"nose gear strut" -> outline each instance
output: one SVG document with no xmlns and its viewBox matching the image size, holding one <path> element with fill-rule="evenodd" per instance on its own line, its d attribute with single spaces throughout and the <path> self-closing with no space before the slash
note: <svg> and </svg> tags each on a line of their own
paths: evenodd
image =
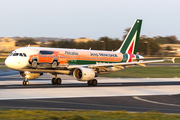
<svg viewBox="0 0 180 120">
<path fill-rule="evenodd" d="M 23 81 L 23 85 L 29 85 L 29 80 L 28 82 L 29 74 L 28 76 L 29 72 L 27 71 L 24 72 L 25 76 L 25 80 Z"/>
</svg>

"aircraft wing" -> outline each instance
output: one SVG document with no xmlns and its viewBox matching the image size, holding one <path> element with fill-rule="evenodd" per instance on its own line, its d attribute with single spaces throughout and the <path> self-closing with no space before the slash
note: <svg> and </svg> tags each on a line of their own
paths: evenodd
<svg viewBox="0 0 180 120">
<path fill-rule="evenodd" d="M 149 63 L 162 62 L 167 61 L 167 59 L 162 59 L 164 60 L 153 60 L 147 61 L 131 62 L 115 63 L 101 63 L 97 64 L 83 65 L 70 65 L 65 68 L 67 69 L 33 69 L 29 68 L 25 69 L 20 69 L 17 71 L 27 71 L 37 73 L 35 72 L 40 73 L 51 73 L 66 74 L 71 74 L 72 71 L 70 71 L 76 68 L 82 67 L 91 68 L 98 68 L 106 70 L 109 67 L 115 67 L 125 69 L 123 68 L 135 65 L 139 65 L 145 67 L 145 64 Z"/>
<path fill-rule="evenodd" d="M 164 58 L 166 57 L 158 57 L 154 58 L 139 58 L 131 59 L 136 61 L 143 60 L 151 60 L 160 59 L 164 59 L 166 61 L 173 61 L 171 62 L 175 63 L 175 57 L 172 58 L 168 57 Z"/>
<path fill-rule="evenodd" d="M 146 65 L 144 64 L 152 63 L 161 62 L 168 61 L 172 61 L 174 64 L 174 59 L 176 58 L 171 58 L 173 59 L 169 59 L 155 60 L 143 61 L 129 62 L 115 63 L 100 63 L 96 64 L 84 65 L 70 65 L 66 68 L 68 69 L 72 69 L 80 67 L 95 68 L 100 68 L 115 67 L 122 68 L 130 66 L 137 65 L 145 67 Z"/>
<path fill-rule="evenodd" d="M 159 62 L 163 62 L 166 60 L 153 60 L 149 61 L 145 61 L 135 62 L 131 62 L 117 63 L 107 63 L 103 64 L 105 63 L 99 64 L 90 65 L 87 67 L 91 68 L 106 67 L 119 67 L 123 66 L 121 67 L 126 66 L 139 65 L 145 67 L 145 64 L 150 63 Z"/>
</svg>

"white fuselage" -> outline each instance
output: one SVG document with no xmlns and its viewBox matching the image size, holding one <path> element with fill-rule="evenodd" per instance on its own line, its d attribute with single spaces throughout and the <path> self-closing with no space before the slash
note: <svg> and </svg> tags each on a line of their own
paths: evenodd
<svg viewBox="0 0 180 120">
<path fill-rule="evenodd" d="M 13 51 L 10 56 L 7 57 L 5 61 L 5 65 L 10 68 L 16 70 L 24 68 L 29 66 L 29 56 L 33 54 L 35 54 L 39 51 L 38 50 L 31 48 L 26 47 L 24 48 L 20 48 Z"/>
</svg>

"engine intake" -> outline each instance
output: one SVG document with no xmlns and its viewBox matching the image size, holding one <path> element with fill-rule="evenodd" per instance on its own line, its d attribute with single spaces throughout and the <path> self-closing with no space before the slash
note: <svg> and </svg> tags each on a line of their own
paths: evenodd
<svg viewBox="0 0 180 120">
<path fill-rule="evenodd" d="M 95 73 L 93 69 L 87 68 L 76 68 L 73 72 L 73 76 L 80 81 L 88 81 L 94 79 L 95 75 Z"/>
</svg>

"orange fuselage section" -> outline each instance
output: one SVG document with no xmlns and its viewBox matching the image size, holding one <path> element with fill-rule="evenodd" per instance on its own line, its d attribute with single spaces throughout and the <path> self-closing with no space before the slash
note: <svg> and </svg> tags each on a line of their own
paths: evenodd
<svg viewBox="0 0 180 120">
<path fill-rule="evenodd" d="M 49 51 L 47 52 L 52 52 L 51 54 L 47 54 L 41 53 L 43 50 L 38 53 L 39 54 L 30 55 L 29 61 L 32 62 L 32 60 L 36 59 L 38 62 L 39 63 L 51 63 L 55 60 L 58 61 L 59 64 L 65 64 L 69 62 L 69 63 L 76 64 L 96 64 L 96 62 L 121 62 L 123 58 L 123 54 L 121 53 L 111 52 L 99 51 L 83 50 L 85 51 L 80 50 L 62 49 L 61 50 L 57 50 Z"/>
<path fill-rule="evenodd" d="M 54 51 L 53 52 L 52 54 L 45 54 L 37 53 L 39 54 L 30 55 L 29 61 L 33 62 L 31 61 L 34 59 L 35 59 L 40 63 L 45 63 L 43 62 L 48 63 L 52 63 L 55 58 L 59 63 L 60 61 L 60 54 L 59 56 L 58 52 Z"/>
</svg>

